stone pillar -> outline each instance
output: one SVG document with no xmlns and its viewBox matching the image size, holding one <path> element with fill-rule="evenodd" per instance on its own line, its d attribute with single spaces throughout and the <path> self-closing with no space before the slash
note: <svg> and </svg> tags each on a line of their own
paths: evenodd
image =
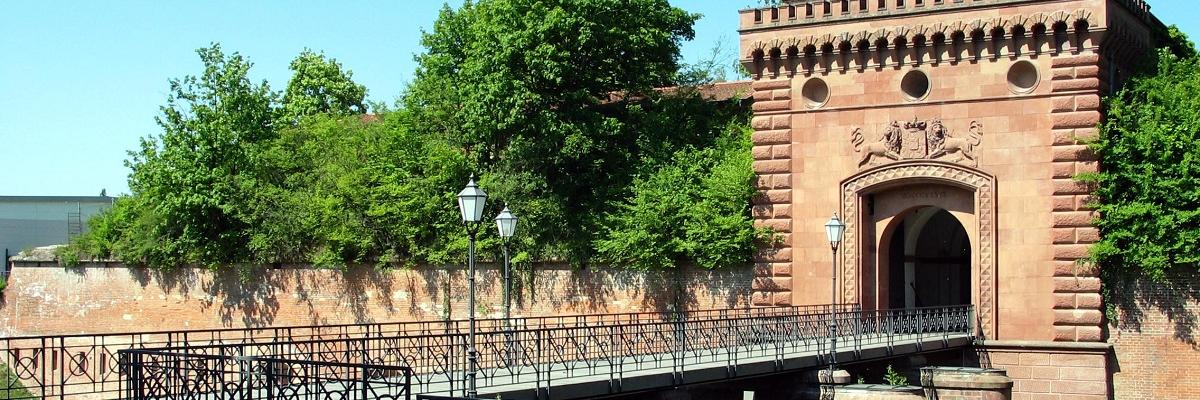
<svg viewBox="0 0 1200 400">
<path fill-rule="evenodd" d="M 791 245 L 792 219 L 792 164 L 791 115 L 791 79 L 763 80 L 753 82 L 754 116 L 752 120 L 753 136 L 753 167 L 757 177 L 757 187 L 759 194 L 754 201 L 753 212 L 756 226 L 772 228 L 778 235 L 779 241 L 776 245 L 763 249 L 756 254 L 752 301 L 755 306 L 779 306 L 792 304 L 792 249 Z"/>
<path fill-rule="evenodd" d="M 923 367 L 921 371 L 921 382 L 927 399 L 947 400 L 974 399 L 987 400 L 1010 400 L 1012 396 L 1013 380 L 1006 376 L 1005 370 L 981 368 L 946 367 Z"/>
<path fill-rule="evenodd" d="M 1089 247 L 1099 240 L 1099 233 L 1092 222 L 1096 215 L 1089 204 L 1092 200 L 1090 186 L 1073 180 L 1076 174 L 1098 171 L 1097 157 L 1080 141 L 1096 136 L 1096 129 L 1100 119 L 1100 59 L 1095 53 L 1080 55 L 1059 55 L 1052 60 L 1053 126 L 1053 191 L 1052 230 L 1054 269 L 1054 340 L 1070 342 L 1103 342 L 1102 324 L 1103 320 L 1100 279 L 1096 269 L 1080 262 L 1088 256 Z"/>
</svg>

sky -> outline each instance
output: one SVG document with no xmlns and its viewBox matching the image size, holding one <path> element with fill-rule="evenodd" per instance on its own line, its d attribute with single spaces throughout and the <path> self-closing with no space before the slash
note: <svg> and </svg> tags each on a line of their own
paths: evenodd
<svg viewBox="0 0 1200 400">
<path fill-rule="evenodd" d="M 154 119 L 167 97 L 168 79 L 202 73 L 202 65 L 194 50 L 218 41 L 227 53 L 239 52 L 252 62 L 251 79 L 268 81 L 273 90 L 282 90 L 290 77 L 288 63 L 305 48 L 322 51 L 354 72 L 354 80 L 368 87 L 368 100 L 393 104 L 415 71 L 414 55 L 420 52 L 420 31 L 431 28 L 443 0 L 365 0 L 350 2 L 303 0 L 208 0 L 204 1 L 132 0 L 91 1 L 0 0 L 0 195 L 97 195 L 104 189 L 110 195 L 128 193 L 126 151 L 137 148 L 141 138 L 162 133 Z M 672 5 L 703 15 L 696 25 L 696 38 L 682 46 L 683 62 L 704 60 L 718 47 L 731 62 L 736 58 L 738 11 L 757 0 L 671 0 Z M 1193 38 L 1200 38 L 1200 11 L 1194 0 L 1150 0 L 1153 12 L 1167 24 L 1177 24 Z M 455 7 L 463 0 L 449 0 Z"/>
</svg>

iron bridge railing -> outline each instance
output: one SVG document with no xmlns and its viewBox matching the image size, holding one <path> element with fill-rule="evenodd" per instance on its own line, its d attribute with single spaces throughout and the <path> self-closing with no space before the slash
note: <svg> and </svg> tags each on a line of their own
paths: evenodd
<svg viewBox="0 0 1200 400">
<path fill-rule="evenodd" d="M 618 383 L 627 378 L 650 374 L 668 374 L 678 378 L 691 368 L 722 366 L 730 370 L 743 363 L 768 361 L 782 367 L 785 359 L 805 354 L 823 358 L 835 336 L 841 351 L 919 343 L 931 339 L 973 336 L 975 324 L 973 306 L 944 307 L 864 311 L 853 308 L 797 307 L 658 313 L 655 317 L 581 323 L 540 323 L 532 327 L 519 321 L 484 324 L 476 334 L 478 386 L 483 393 L 523 390 L 536 391 L 538 398 L 548 398 L 554 387 L 561 382 L 591 380 Z M 202 358 L 300 360 L 338 365 L 400 366 L 407 369 L 405 393 L 465 396 L 468 365 L 466 331 L 373 337 L 303 340 L 284 342 L 222 344 L 164 349 L 159 351 Z M 135 375 L 131 370 L 126 385 L 147 387 L 184 386 L 179 380 L 195 379 L 186 374 Z"/>
<path fill-rule="evenodd" d="M 158 331 L 118 333 L 0 337 L 0 392 L 0 398 L 21 399 L 56 398 L 61 400 L 72 399 L 114 398 L 120 396 L 122 378 L 117 352 L 126 349 L 152 349 L 234 344 L 240 345 L 321 340 L 346 340 L 366 338 L 390 338 L 421 335 L 466 334 L 466 320 L 432 321 L 248 328 Z M 525 330 L 543 328 L 632 324 L 675 319 L 674 313 L 642 312 L 626 313 L 513 318 L 509 320 L 485 319 L 479 321 L 480 331 L 503 329 Z M 845 306 L 814 305 L 798 307 L 727 310 L 696 310 L 687 312 L 688 318 L 707 319 L 730 315 L 768 315 L 785 309 L 789 312 L 826 312 L 849 307 Z"/>
</svg>

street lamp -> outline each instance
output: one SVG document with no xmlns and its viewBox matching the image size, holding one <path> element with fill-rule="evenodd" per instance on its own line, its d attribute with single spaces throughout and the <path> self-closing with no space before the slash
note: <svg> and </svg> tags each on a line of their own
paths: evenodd
<svg viewBox="0 0 1200 400">
<path fill-rule="evenodd" d="M 466 187 L 457 196 L 458 202 L 463 222 L 469 237 L 468 258 L 469 271 L 468 276 L 469 289 L 468 308 L 469 319 L 468 376 L 468 397 L 473 398 L 477 396 L 476 384 L 477 356 L 475 341 L 476 320 L 475 313 L 475 280 L 476 270 L 475 243 L 478 224 L 481 220 L 488 195 L 477 186 L 473 173 Z"/>
<path fill-rule="evenodd" d="M 831 343 L 830 352 L 829 383 L 833 385 L 836 360 L 837 330 L 837 251 L 843 236 L 846 226 L 835 213 L 832 217 L 825 225 L 826 231 L 830 244 L 832 252 L 832 264 L 831 273 L 832 277 L 831 306 L 833 311 L 830 315 L 830 324 L 829 328 Z"/>
<path fill-rule="evenodd" d="M 511 281 L 511 272 L 508 248 L 509 241 L 515 233 L 518 218 L 510 212 L 509 208 L 506 206 L 496 218 L 495 220 L 499 235 L 502 239 L 503 243 L 504 267 L 503 274 L 504 286 L 503 290 L 504 316 L 507 325 L 510 317 L 511 299 L 510 301 Z"/>
</svg>

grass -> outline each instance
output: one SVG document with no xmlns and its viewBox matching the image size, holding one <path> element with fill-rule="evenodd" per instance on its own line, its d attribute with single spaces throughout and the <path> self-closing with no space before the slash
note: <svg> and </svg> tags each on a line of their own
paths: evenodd
<svg viewBox="0 0 1200 400">
<path fill-rule="evenodd" d="M 8 366 L 4 364 L 0 364 L 0 400 L 17 399 L 31 399 L 36 398 L 31 392 L 27 390 L 11 371 Z"/>
</svg>

